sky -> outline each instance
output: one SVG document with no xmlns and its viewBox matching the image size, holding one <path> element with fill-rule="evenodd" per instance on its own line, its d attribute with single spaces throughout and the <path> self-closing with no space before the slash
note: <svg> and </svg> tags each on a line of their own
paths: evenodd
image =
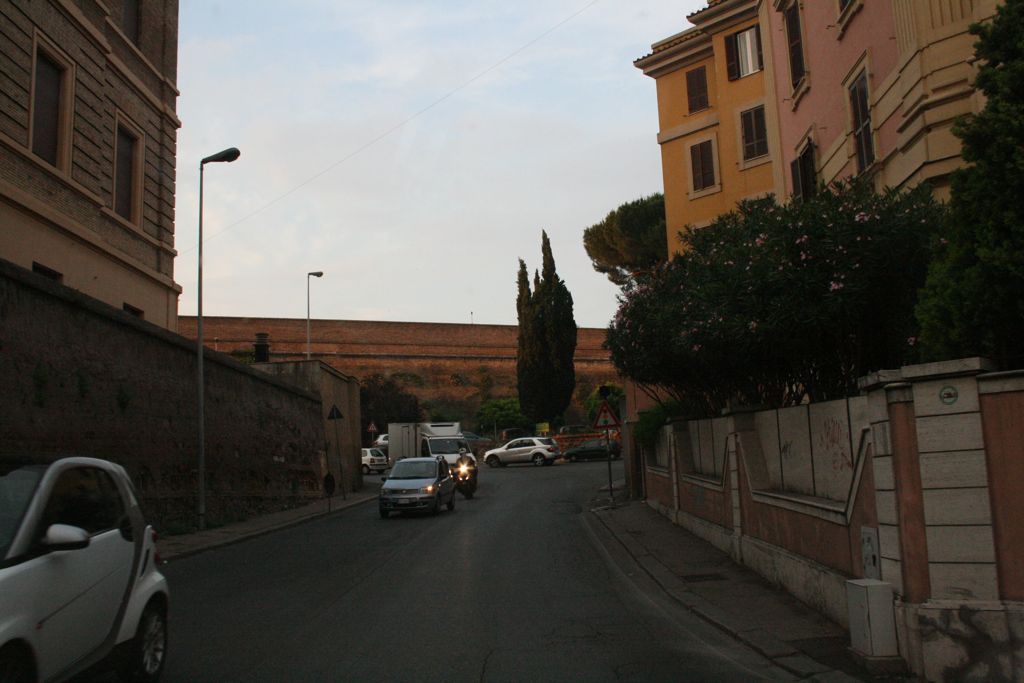
<svg viewBox="0 0 1024 683">
<path fill-rule="evenodd" d="M 580 327 L 605 327 L 616 311 L 618 289 L 593 269 L 582 243 L 583 231 L 621 204 L 662 190 L 655 82 L 633 66 L 633 60 L 650 52 L 650 44 L 690 27 L 685 16 L 704 5 L 702 0 L 317 0 L 182 0 L 180 6 L 177 113 L 183 124 L 178 133 L 175 279 L 182 287 L 179 314 L 196 315 L 199 160 L 230 146 L 242 150 L 237 162 L 206 165 L 204 187 L 203 316 L 305 318 L 308 279 L 312 318 L 516 325 L 516 281 L 520 257 L 532 272 L 541 267 L 541 231 L 548 232 L 558 272 L 573 295 L 575 320 Z M 310 271 L 324 271 L 322 278 L 306 278 Z"/>
</svg>

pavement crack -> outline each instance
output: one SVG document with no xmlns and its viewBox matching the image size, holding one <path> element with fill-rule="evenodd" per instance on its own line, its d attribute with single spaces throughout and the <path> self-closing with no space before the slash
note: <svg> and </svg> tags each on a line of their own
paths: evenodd
<svg viewBox="0 0 1024 683">
<path fill-rule="evenodd" d="M 486 680 L 487 668 L 491 657 L 494 653 L 495 649 L 491 648 L 488 652 L 484 659 L 483 664 L 481 670 L 479 681 L 482 683 Z"/>
</svg>

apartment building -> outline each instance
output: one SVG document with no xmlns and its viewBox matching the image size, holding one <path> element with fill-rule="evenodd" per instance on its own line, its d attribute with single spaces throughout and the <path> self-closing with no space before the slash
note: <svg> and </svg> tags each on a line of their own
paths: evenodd
<svg viewBox="0 0 1024 683">
<path fill-rule="evenodd" d="M 181 289 L 173 279 L 176 133 L 181 124 L 175 114 L 178 0 L 7 0 L 0 9 L 0 257 L 172 331 L 177 328 L 177 300 Z"/>
<path fill-rule="evenodd" d="M 670 255 L 680 249 L 679 232 L 687 225 L 703 227 L 744 199 L 761 196 L 773 191 L 778 144 L 773 117 L 774 104 L 766 92 L 766 58 L 756 0 L 720 0 L 687 17 L 694 27 L 653 44 L 651 53 L 634 61 L 634 65 L 656 81 L 659 116 L 658 140 L 662 155 L 668 248 Z"/>
<path fill-rule="evenodd" d="M 984 104 L 973 88 L 973 36 L 968 33 L 969 24 L 993 17 L 996 0 L 827 0 L 764 0 L 761 7 L 761 22 L 772 59 L 768 61 L 769 80 L 776 104 L 781 153 L 776 191 L 781 198 L 804 196 L 836 179 L 870 173 L 878 189 L 931 183 L 940 198 L 948 198 L 950 173 L 961 165 L 960 143 L 951 130 L 957 116 L 979 110 Z"/>
</svg>

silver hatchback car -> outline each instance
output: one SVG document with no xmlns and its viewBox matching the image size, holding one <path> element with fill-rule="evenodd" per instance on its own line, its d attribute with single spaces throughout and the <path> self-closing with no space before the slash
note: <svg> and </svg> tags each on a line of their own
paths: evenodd
<svg viewBox="0 0 1024 683">
<path fill-rule="evenodd" d="M 456 489 L 453 476 L 444 457 L 417 457 L 404 459 L 397 462 L 385 478 L 379 493 L 379 510 L 381 518 L 388 518 L 393 511 L 421 511 L 437 514 L 443 503 L 449 511 L 454 510 Z"/>
</svg>

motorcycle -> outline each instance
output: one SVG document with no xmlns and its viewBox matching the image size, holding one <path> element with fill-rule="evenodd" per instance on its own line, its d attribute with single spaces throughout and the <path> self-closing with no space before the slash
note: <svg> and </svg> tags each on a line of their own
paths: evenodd
<svg viewBox="0 0 1024 683">
<path fill-rule="evenodd" d="M 471 499 L 477 488 L 477 478 L 478 472 L 475 464 L 466 461 L 470 459 L 465 459 L 459 461 L 454 471 L 455 485 L 457 490 L 467 499 Z"/>
</svg>

